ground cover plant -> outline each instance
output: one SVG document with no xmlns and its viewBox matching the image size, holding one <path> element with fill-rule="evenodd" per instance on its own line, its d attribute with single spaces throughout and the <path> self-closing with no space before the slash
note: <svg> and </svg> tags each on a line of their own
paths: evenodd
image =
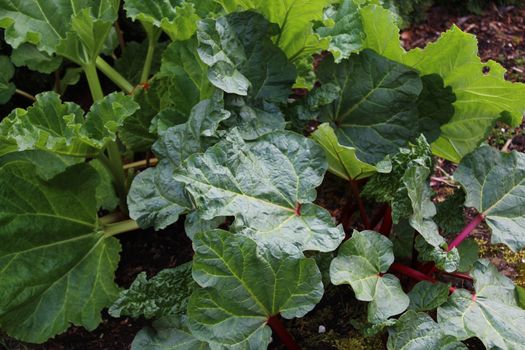
<svg viewBox="0 0 525 350">
<path fill-rule="evenodd" d="M 497 121 L 519 126 L 525 110 L 525 85 L 504 80 L 504 69 L 494 61 L 480 62 L 475 37 L 453 27 L 423 49 L 403 50 L 394 14 L 377 4 L 358 1 L 124 1 L 127 16 L 141 24 L 148 38 L 142 43 L 129 43 L 113 66 L 107 61 L 120 37 L 114 27 L 120 4 L 117 0 L 72 2 L 20 0 L 15 2 L 0 0 L 0 24 L 13 53 L 3 57 L 1 95 L 3 103 L 19 90 L 10 82 L 15 64 L 50 73 L 66 60 L 77 65 L 70 75 L 85 75 L 93 102 L 88 109 L 62 99 L 60 91 L 38 93 L 31 107 L 14 109 L 0 124 L 0 328 L 14 338 L 39 344 L 75 325 L 96 329 L 105 307 L 112 316 L 144 317 L 155 321 L 137 334 L 131 349 L 265 349 L 274 335 L 289 349 L 299 348 L 281 320 L 304 317 L 319 303 L 328 285 L 349 285 L 347 296 L 368 304 L 364 334 L 388 334 L 386 349 L 467 349 L 464 340 L 477 337 L 489 349 L 520 349 L 525 339 L 524 292 L 486 260 L 478 259 L 477 243 L 467 237 L 483 221 L 492 229 L 492 243 L 503 243 L 515 251 L 525 248 L 525 155 L 515 152 L 505 153 L 482 144 Z M 163 271 L 149 279 L 141 273 L 129 289 L 123 290 L 113 281 L 121 247 L 117 235 L 142 228 L 162 229 L 181 221 L 195 251 L 192 261 Z M 347 181 L 353 195 L 338 222 L 316 200 L 316 191 L 328 172 Z M 437 156 L 460 165 L 452 178 L 459 186 L 449 200 L 436 207 L 429 182 Z M 108 76 L 121 91 L 104 94 L 98 73 Z M 472 208 L 478 213 L 470 223 L 463 224 L 463 207 Z"/>
</svg>

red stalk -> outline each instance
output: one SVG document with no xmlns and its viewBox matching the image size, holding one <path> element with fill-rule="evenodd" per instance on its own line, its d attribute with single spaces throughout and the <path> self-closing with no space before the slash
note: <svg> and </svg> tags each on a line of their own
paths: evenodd
<svg viewBox="0 0 525 350">
<path fill-rule="evenodd" d="M 301 350 L 301 349 L 292 336 L 287 330 L 281 320 L 279 315 L 275 315 L 270 317 L 266 323 L 271 327 L 273 331 L 279 338 L 283 344 L 289 350 Z"/>
<path fill-rule="evenodd" d="M 448 247 L 447 251 L 449 251 L 458 246 L 467 238 L 470 234 L 484 219 L 484 214 L 480 213 L 468 224 L 467 225 L 450 244 Z"/>
<path fill-rule="evenodd" d="M 473 281 L 473 278 L 469 275 L 461 273 L 451 273 L 444 271 L 439 272 L 444 275 L 447 275 L 453 277 L 470 281 Z"/>
<path fill-rule="evenodd" d="M 357 181 L 353 180 L 350 180 L 351 189 L 356 201 L 358 204 L 361 218 L 363 223 L 365 227 L 365 229 L 369 230 L 372 228 L 370 224 L 370 221 L 367 215 L 365 207 L 361 197 L 360 196 L 360 192 L 358 186 Z"/>
<path fill-rule="evenodd" d="M 392 219 L 392 210 L 390 206 L 387 206 L 382 223 L 380 227 L 378 232 L 386 236 L 390 234 L 392 227 L 393 222 Z"/>
<path fill-rule="evenodd" d="M 419 271 L 398 263 L 393 263 L 391 266 L 391 270 L 405 275 L 418 281 L 428 281 L 432 283 L 436 283 L 436 280 L 430 277 Z M 456 289 L 455 287 L 449 287 L 449 291 L 450 293 L 454 293 Z"/>
</svg>

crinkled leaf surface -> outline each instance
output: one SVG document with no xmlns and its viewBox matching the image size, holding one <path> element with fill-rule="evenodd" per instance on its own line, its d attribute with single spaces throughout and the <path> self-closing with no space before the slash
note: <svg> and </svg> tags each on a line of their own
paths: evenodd
<svg viewBox="0 0 525 350">
<path fill-rule="evenodd" d="M 12 145 L 12 151 L 20 151 L 37 149 L 45 150 L 63 155 L 82 157 L 95 157 L 104 147 L 107 142 L 116 140 L 116 130 L 127 117 L 134 113 L 138 106 L 130 96 L 126 96 L 121 93 L 112 93 L 94 104 L 84 118 L 83 112 L 79 105 L 68 102 L 62 103 L 58 94 L 51 92 L 46 92 L 38 95 L 35 104 L 26 110 L 16 109 L 0 123 L 0 138 L 3 143 Z"/>
<path fill-rule="evenodd" d="M 386 320 L 390 317 L 401 313 L 406 310 L 409 304 L 409 297 L 404 293 L 398 278 L 391 274 L 385 274 L 394 261 L 393 244 L 389 239 L 374 231 L 354 231 L 351 238 L 339 247 L 338 256 L 331 262 L 330 273 L 332 283 L 336 285 L 345 284 L 350 284 L 358 300 L 370 302 L 368 309 L 368 320 L 373 323 L 378 323 Z"/>
<path fill-rule="evenodd" d="M 191 294 L 196 288 L 196 284 L 192 277 L 191 270 L 192 266 L 191 262 L 180 265 L 175 268 L 167 269 L 162 270 L 155 276 L 148 280 L 145 272 L 141 272 L 136 278 L 129 289 L 122 291 L 118 298 L 109 310 L 110 315 L 114 317 L 129 316 L 136 318 L 143 316 L 147 318 L 160 318 L 164 316 L 180 316 L 185 314 L 188 301 Z"/>
<path fill-rule="evenodd" d="M 478 337 L 489 350 L 494 348 L 512 350 L 522 348 L 525 341 L 525 310 L 519 307 L 516 300 L 515 287 L 510 279 L 500 274 L 494 265 L 485 260 L 479 260 L 470 275 L 474 278 L 475 297 L 468 291 L 460 288 L 450 296 L 449 301 L 438 308 L 438 322 L 445 332 L 462 340 L 472 337 Z"/>
<path fill-rule="evenodd" d="M 190 194 L 200 216 L 207 221 L 219 216 L 235 216 L 234 226 L 260 241 L 285 240 L 306 250 L 333 251 L 345 236 L 340 226 L 336 227 L 328 211 L 311 203 L 316 197 L 315 189 L 321 182 L 327 167 L 323 150 L 313 141 L 291 132 L 277 132 L 266 135 L 250 143 L 244 142 L 236 130 L 232 130 L 226 139 L 208 149 L 205 153 L 190 156 L 175 173 L 175 179 L 186 184 L 186 189 Z"/>
<path fill-rule="evenodd" d="M 328 161 L 329 171 L 342 178 L 348 180 L 356 180 L 366 178 L 378 172 L 387 173 L 391 171 L 391 163 L 388 161 L 380 162 L 375 166 L 366 163 L 359 160 L 356 155 L 356 148 L 344 146 L 339 143 L 336 135 L 329 123 L 324 123 L 310 136 L 325 150 Z"/>
<path fill-rule="evenodd" d="M 398 319 L 394 327 L 389 328 L 389 336 L 387 346 L 387 350 L 414 350 L 429 349 L 452 350 L 467 350 L 467 347 L 453 337 L 445 334 L 438 324 L 426 313 L 412 311 L 408 311 Z"/>
<path fill-rule="evenodd" d="M 296 79 L 296 73 L 295 66 L 289 62 L 285 54 L 271 41 L 270 37 L 277 32 L 277 28 L 261 15 L 255 12 L 234 13 L 216 20 L 207 19 L 200 22 L 198 32 L 200 58 L 209 66 L 208 77 L 212 84 L 228 93 L 272 101 L 285 101 L 291 93 L 291 89 Z"/>
<path fill-rule="evenodd" d="M 36 71 L 46 74 L 52 73 L 57 70 L 60 66 L 62 62 L 61 58 L 57 56 L 52 56 L 44 52 L 38 50 L 35 45 L 29 44 L 23 44 L 12 51 L 11 57 L 12 63 L 19 67 L 22 66 L 26 66 L 30 69 Z"/>
<path fill-rule="evenodd" d="M 15 69 L 8 56 L 0 56 L 0 104 L 7 103 L 5 102 L 9 101 L 14 94 L 16 89 L 15 85 L 11 81 L 15 73 Z"/>
<path fill-rule="evenodd" d="M 409 309 L 417 311 L 417 312 L 430 311 L 435 309 L 447 301 L 449 294 L 449 285 L 440 282 L 436 283 L 432 283 L 428 281 L 421 281 L 414 286 L 413 288 L 408 294 L 410 301 Z"/>
<path fill-rule="evenodd" d="M 443 202 L 437 202 L 436 207 L 437 213 L 434 220 L 438 226 L 442 229 L 445 234 L 454 234 L 460 232 L 465 225 L 464 205 L 465 199 L 465 192 L 461 189 L 456 189 L 454 193 L 446 198 Z"/>
<path fill-rule="evenodd" d="M 202 288 L 198 290 L 191 296 L 188 307 L 189 324 L 192 332 L 198 339 L 220 343 L 230 348 L 251 349 L 260 348 L 270 343 L 271 331 L 266 322 L 272 316 L 280 314 L 287 319 L 304 316 L 319 302 L 323 293 L 323 286 L 320 273 L 314 259 L 304 258 L 300 250 L 290 245 L 259 245 L 247 236 L 235 235 L 225 231 L 216 230 L 197 234 L 194 240 L 195 257 L 193 263 L 193 277 Z M 235 346 L 243 341 L 243 346 Z"/>
<path fill-rule="evenodd" d="M 0 27 L 5 28 L 5 40 L 15 49 L 24 43 L 35 44 L 39 51 L 43 51 L 50 55 L 57 53 L 66 57 L 79 64 L 91 63 L 103 49 L 107 37 L 110 33 L 113 23 L 116 19 L 119 5 L 119 0 L 68 1 L 52 0 L 18 0 L 14 1 L 2 0 L 0 4 Z"/>
<path fill-rule="evenodd" d="M 137 176 L 134 180 L 128 195 L 128 202 L 130 213 L 130 217 L 136 220 L 140 226 L 144 228 L 153 226 L 157 229 L 162 229 L 177 221 L 180 214 L 190 211 L 193 206 L 186 196 L 183 183 L 174 180 L 173 175 L 175 170 L 186 158 L 195 153 L 203 151 L 208 144 L 205 139 L 214 135 L 221 121 L 229 118 L 230 113 L 223 108 L 222 92 L 215 94 L 213 98 L 202 101 L 193 107 L 189 120 L 185 123 L 171 127 L 161 134 L 159 140 L 155 143 L 153 148 L 160 161 L 156 168 L 148 169 Z"/>
<path fill-rule="evenodd" d="M 407 145 L 407 141 L 415 139 L 419 134 L 418 112 L 416 103 L 422 88 L 422 84 L 417 72 L 405 66 L 382 57 L 370 50 L 366 50 L 358 55 L 353 55 L 339 64 L 335 64 L 332 57 L 326 58 L 319 67 L 317 74 L 321 84 L 328 83 L 336 84 L 340 90 L 340 94 L 334 102 L 321 108 L 320 113 L 321 120 L 331 122 L 335 128 L 335 132 L 341 144 L 356 148 L 357 156 L 360 160 L 370 164 L 375 164 L 383 159 L 387 155 L 396 153 L 399 147 Z"/>
<path fill-rule="evenodd" d="M 457 248 L 447 251 L 446 246 L 441 247 L 439 246 L 433 246 L 425 241 L 423 236 L 416 237 L 414 248 L 418 251 L 418 261 L 431 261 L 435 263 L 436 267 L 447 272 L 453 272 L 459 269 L 460 265 L 460 261 L 461 257 Z"/>
<path fill-rule="evenodd" d="M 485 220 L 491 229 L 492 233 L 492 243 L 504 243 L 516 252 L 525 246 L 525 154 L 516 152 L 504 153 L 490 147 L 481 147 L 464 158 L 454 175 L 455 179 L 461 184 L 467 194 L 465 206 L 475 208 L 485 216 Z"/>
<path fill-rule="evenodd" d="M 94 189 L 97 185 L 98 177 L 96 171 L 88 164 L 80 164 L 72 167 L 49 182 L 45 182 L 38 177 L 33 165 L 21 160 L 3 165 L 0 169 L 0 238 L 2 242 L 0 249 L 0 325 L 9 335 L 25 341 L 41 343 L 49 338 L 66 330 L 70 324 L 81 325 L 90 330 L 95 329 L 101 320 L 100 311 L 111 303 L 118 294 L 118 288 L 113 281 L 119 258 L 120 245 L 117 239 L 105 236 L 97 225 L 97 207 Z"/>
<path fill-rule="evenodd" d="M 317 34 L 322 38 L 328 38 L 330 41 L 328 49 L 334 56 L 337 63 L 343 59 L 347 58 L 353 53 L 361 51 L 365 35 L 363 29 L 360 13 L 357 6 L 353 0 L 343 0 L 337 8 L 330 7 L 325 12 L 325 25 L 316 29 Z"/>
<path fill-rule="evenodd" d="M 197 23 L 201 17 L 200 16 L 208 14 L 206 10 L 215 10 L 212 0 L 194 0 L 190 1 L 180 0 L 125 0 L 124 7 L 128 16 L 134 20 L 140 20 L 145 26 L 150 25 L 163 29 L 173 41 L 177 41 L 186 40 L 192 37 L 197 28 Z M 199 3 L 198 8 L 201 13 L 197 13 L 194 3 Z"/>
</svg>

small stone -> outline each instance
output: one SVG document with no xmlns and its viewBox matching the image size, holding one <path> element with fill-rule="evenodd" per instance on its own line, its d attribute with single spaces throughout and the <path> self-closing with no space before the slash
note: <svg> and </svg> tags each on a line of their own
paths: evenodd
<svg viewBox="0 0 525 350">
<path fill-rule="evenodd" d="M 319 325 L 318 333 L 321 334 L 325 333 L 326 331 L 326 327 L 323 325 Z"/>
</svg>

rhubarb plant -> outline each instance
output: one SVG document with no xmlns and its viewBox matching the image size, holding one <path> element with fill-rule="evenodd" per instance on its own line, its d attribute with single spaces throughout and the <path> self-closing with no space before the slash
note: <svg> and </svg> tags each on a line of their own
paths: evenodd
<svg viewBox="0 0 525 350">
<path fill-rule="evenodd" d="M 123 1 L 124 13 L 144 30 L 146 42 L 125 42 L 125 47 L 104 58 L 112 49 L 120 2 L 116 0 L 85 2 L 0 0 L 0 26 L 13 50 L 11 57 L 1 56 L 0 101 L 6 101 L 17 91 L 11 80 L 17 65 L 47 73 L 62 69 L 65 62 L 78 65 L 67 80 L 75 82 L 83 71 L 93 102 L 90 107 L 65 100 L 62 89 L 38 93 L 29 107 L 14 109 L 0 124 L 0 330 L 25 342 L 42 343 L 73 325 L 95 329 L 105 307 L 113 317 L 144 317 L 152 322 L 137 334 L 131 349 L 265 349 L 274 340 L 293 350 L 301 348 L 281 320 L 305 317 L 321 302 L 327 289 L 344 288 L 355 303 L 367 303 L 366 332 L 388 334 L 387 349 L 466 349 L 465 340 L 476 337 L 489 349 L 519 349 L 524 342 L 525 314 L 522 289 L 479 256 L 476 242 L 468 238 L 479 225 L 488 225 L 492 243 L 502 243 L 516 251 L 525 248 L 525 154 L 503 152 L 482 144 L 497 121 L 519 126 L 525 110 L 525 85 L 504 80 L 504 69 L 495 62 L 480 62 L 475 37 L 454 27 L 423 49 L 403 50 L 393 14 L 373 1 L 340 0 L 336 1 Z M 118 235 L 132 230 L 171 229 L 175 223 L 192 242 L 193 258 L 148 279 L 142 272 L 128 290 L 123 290 L 113 281 L 121 250 Z M 454 194 L 437 206 L 431 180 L 437 156 L 459 165 L 448 181 Z M 350 188 L 342 203 L 318 195 L 318 189 L 335 178 L 329 172 L 340 178 Z M 478 213 L 464 224 L 464 207 Z M 112 82 L 100 85 L 99 72 Z"/>
</svg>

